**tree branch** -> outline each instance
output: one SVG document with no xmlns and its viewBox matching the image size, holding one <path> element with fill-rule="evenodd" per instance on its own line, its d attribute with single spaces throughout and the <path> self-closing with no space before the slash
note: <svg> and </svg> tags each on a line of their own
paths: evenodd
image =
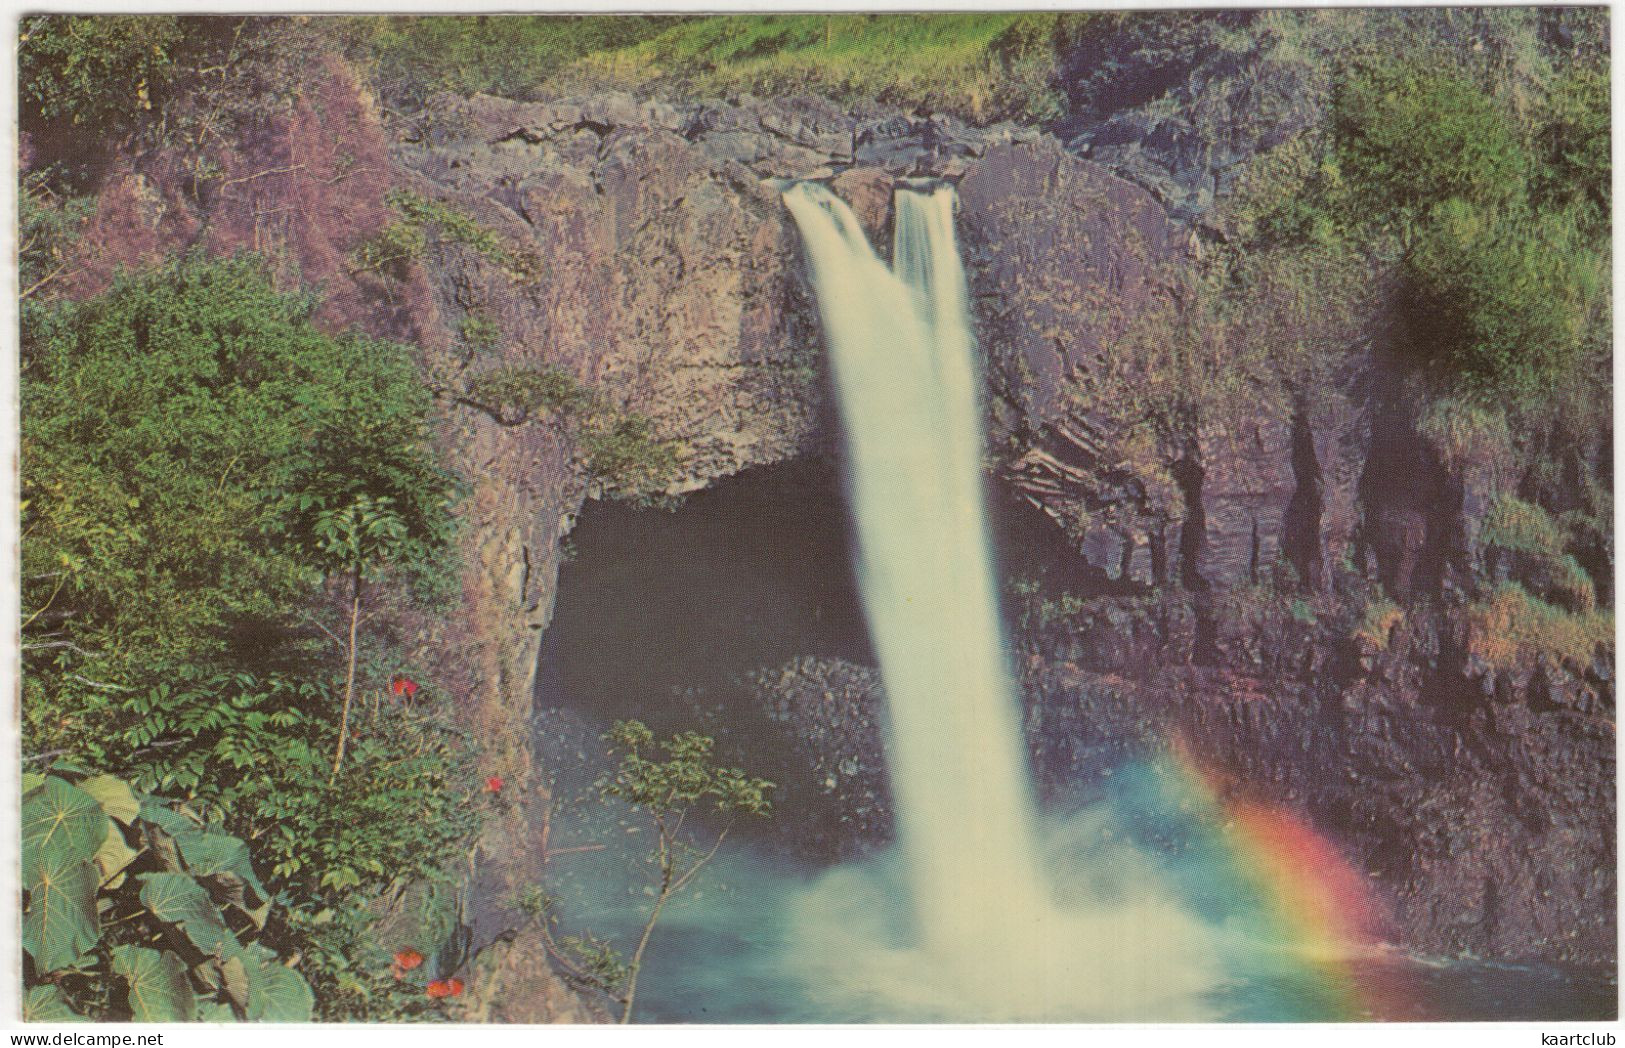
<svg viewBox="0 0 1625 1048">
<path fill-rule="evenodd" d="M 92 680 L 79 674 L 69 674 L 68 678 L 95 688 L 112 691 L 129 693 L 138 690 L 130 687 Z"/>
</svg>

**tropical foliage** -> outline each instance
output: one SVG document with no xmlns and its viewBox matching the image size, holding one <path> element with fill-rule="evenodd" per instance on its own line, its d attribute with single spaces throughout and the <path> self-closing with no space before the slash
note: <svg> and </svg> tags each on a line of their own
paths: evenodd
<svg viewBox="0 0 1625 1048">
<path fill-rule="evenodd" d="M 367 898 L 409 881 L 442 879 L 471 841 L 482 806 L 444 692 L 402 677 L 397 656 L 362 626 L 388 605 L 436 598 L 457 484 L 438 465 L 429 440 L 433 403 L 404 348 L 355 336 L 325 336 L 309 323 L 309 299 L 279 292 L 255 260 L 186 258 L 122 279 L 91 300 L 30 304 L 23 320 L 24 746 L 30 761 L 76 761 L 123 777 L 135 789 L 183 801 L 189 818 L 251 842 L 263 882 L 282 904 L 256 931 L 256 944 L 299 955 L 323 1017 L 388 1017 L 401 993 L 368 937 Z"/>
<path fill-rule="evenodd" d="M 23 945 L 27 961 L 24 1017 L 34 1022 L 85 1018 L 160 1022 L 256 1020 L 310 1021 L 314 999 L 307 981 L 266 943 L 274 899 L 255 872 L 247 844 L 182 804 L 163 801 L 134 789 L 126 779 L 60 766 L 24 775 L 22 819 Z"/>
</svg>

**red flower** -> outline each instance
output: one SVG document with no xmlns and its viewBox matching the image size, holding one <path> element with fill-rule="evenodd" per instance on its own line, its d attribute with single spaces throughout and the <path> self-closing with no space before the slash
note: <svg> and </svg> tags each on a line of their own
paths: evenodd
<svg viewBox="0 0 1625 1048">
<path fill-rule="evenodd" d="M 455 978 L 432 981 L 426 986 L 426 993 L 433 998 L 440 998 L 460 996 L 465 988 L 462 980 Z"/>
<path fill-rule="evenodd" d="M 419 967 L 423 961 L 422 955 L 413 949 L 403 949 L 394 955 L 391 971 L 396 980 L 403 980 L 408 972 Z"/>
<path fill-rule="evenodd" d="M 409 698 L 413 696 L 418 688 L 418 684 L 406 676 L 396 676 L 391 683 L 391 690 L 394 695 L 404 695 Z"/>
<path fill-rule="evenodd" d="M 505 784 L 504 780 L 499 776 L 493 775 L 487 778 L 485 785 L 488 792 L 495 793 L 499 793 L 503 788 Z"/>
</svg>

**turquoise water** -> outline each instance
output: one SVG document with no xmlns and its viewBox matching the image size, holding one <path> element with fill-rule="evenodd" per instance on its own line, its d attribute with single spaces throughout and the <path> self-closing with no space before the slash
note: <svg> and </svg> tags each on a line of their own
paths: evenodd
<svg viewBox="0 0 1625 1048">
<path fill-rule="evenodd" d="M 1041 823 L 1050 869 L 1063 884 L 1087 875 L 1092 899 L 1119 892 L 1127 902 L 1150 881 L 1177 898 L 1206 929 L 1216 983 L 1193 994 L 1124 1000 L 1105 1015 L 1085 993 L 1072 1013 L 1045 1017 L 1055 1021 L 1231 1021 L 1235 1022 L 1605 1020 L 1617 1015 L 1617 982 L 1612 972 L 1454 960 L 1429 962 L 1386 951 L 1328 965 L 1292 955 L 1255 938 L 1268 927 L 1263 899 L 1234 872 L 1235 861 L 1190 814 L 1164 804 L 1170 793 L 1151 764 L 1121 767 L 1111 795 L 1075 812 L 1047 815 Z M 744 842 L 725 849 L 688 894 L 672 903 L 653 936 L 639 991 L 638 1021 L 669 1023 L 827 1023 L 975 1021 L 989 1017 L 944 1006 L 929 988 L 910 984 L 923 973 L 910 967 L 910 919 L 902 870 L 888 851 L 845 868 L 797 861 L 760 843 Z M 571 803 L 586 795 L 593 774 L 587 762 L 569 769 L 555 757 L 556 788 L 573 820 L 553 823 L 554 849 L 588 845 L 602 850 L 566 853 L 554 860 L 548 888 L 559 896 L 564 934 L 585 931 L 623 943 L 634 941 L 649 904 L 647 866 L 636 816 L 592 803 Z M 1105 969 L 1157 954 L 1143 944 L 1106 940 L 1091 942 L 1089 954 Z M 1160 985 L 1164 974 L 1154 962 L 1144 972 L 1147 984 Z M 563 724 L 545 718 L 539 727 L 564 740 Z M 594 730 L 577 724 L 585 739 Z"/>
</svg>

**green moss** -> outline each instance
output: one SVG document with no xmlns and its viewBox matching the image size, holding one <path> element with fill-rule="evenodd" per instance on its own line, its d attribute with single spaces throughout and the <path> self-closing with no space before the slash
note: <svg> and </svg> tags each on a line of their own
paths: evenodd
<svg viewBox="0 0 1625 1048">
<path fill-rule="evenodd" d="M 1587 666 L 1600 650 L 1611 652 L 1614 646 L 1614 615 L 1610 612 L 1571 613 L 1532 596 L 1515 582 L 1499 586 L 1488 598 L 1470 606 L 1468 614 L 1468 651 L 1500 671 L 1526 667 L 1530 661 L 1544 660 Z"/>
<path fill-rule="evenodd" d="M 1393 630 L 1404 621 L 1404 611 L 1393 601 L 1385 597 L 1378 597 L 1368 602 L 1351 633 L 1351 637 L 1363 648 L 1378 652 L 1387 650 Z"/>
<path fill-rule="evenodd" d="M 1486 545 L 1545 558 L 1554 558 L 1562 554 L 1565 538 L 1563 531 L 1543 508 L 1508 495 L 1497 497 L 1485 519 L 1480 534 L 1480 541 Z"/>
</svg>

